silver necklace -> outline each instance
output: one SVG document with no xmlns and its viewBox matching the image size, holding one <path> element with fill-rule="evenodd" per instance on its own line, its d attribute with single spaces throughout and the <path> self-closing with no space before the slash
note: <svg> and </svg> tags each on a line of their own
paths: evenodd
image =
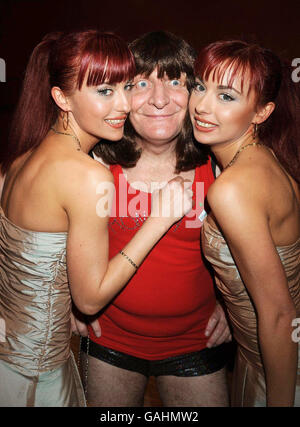
<svg viewBox="0 0 300 427">
<path fill-rule="evenodd" d="M 51 126 L 51 130 L 53 130 L 56 134 L 67 135 L 65 136 L 70 136 L 74 139 L 75 139 L 78 145 L 77 151 L 81 151 L 81 144 L 79 138 L 75 135 L 73 135 L 69 133 L 58 131 L 52 127 Z"/>
</svg>

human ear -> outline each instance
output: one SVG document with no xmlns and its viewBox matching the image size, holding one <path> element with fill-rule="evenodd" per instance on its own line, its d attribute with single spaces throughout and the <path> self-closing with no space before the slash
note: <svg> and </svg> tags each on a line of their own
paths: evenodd
<svg viewBox="0 0 300 427">
<path fill-rule="evenodd" d="M 258 124 L 260 124 L 267 120 L 274 110 L 275 106 L 275 103 L 273 102 L 268 102 L 268 103 L 258 109 L 253 120 L 253 123 Z"/>
<path fill-rule="evenodd" d="M 65 112 L 66 112 L 70 111 L 70 107 L 67 98 L 63 92 L 60 88 L 55 86 L 56 87 L 52 87 L 51 92 L 51 94 L 55 102 L 59 108 Z"/>
</svg>

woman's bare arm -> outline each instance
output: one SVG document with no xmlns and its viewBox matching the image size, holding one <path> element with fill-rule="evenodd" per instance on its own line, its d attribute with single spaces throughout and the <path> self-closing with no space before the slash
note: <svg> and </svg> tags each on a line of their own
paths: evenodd
<svg viewBox="0 0 300 427">
<path fill-rule="evenodd" d="M 297 369 L 297 345 L 291 340 L 292 328 L 291 322 L 296 316 L 296 310 L 290 295 L 285 273 L 270 232 L 268 218 L 263 201 L 255 195 L 260 193 L 259 188 L 253 188 L 253 182 L 243 183 L 232 180 L 227 182 L 223 179 L 209 191 L 208 200 L 217 221 L 225 237 L 245 285 L 252 299 L 257 312 L 258 322 L 258 335 L 266 377 L 268 406 L 292 406 L 294 401 L 296 375 Z"/>
<path fill-rule="evenodd" d="M 73 181 L 69 196 L 65 197 L 64 206 L 69 218 L 69 225 L 67 247 L 67 264 L 70 287 L 73 299 L 79 310 L 86 314 L 95 314 L 109 302 L 125 285 L 136 271 L 135 267 L 122 255 L 118 254 L 108 262 L 108 227 L 109 213 L 105 208 L 104 198 L 109 204 L 114 196 L 112 175 L 104 166 L 96 167 L 90 169 L 86 175 L 77 180 L 76 185 Z M 126 254 L 135 264 L 140 265 L 147 254 L 174 222 L 191 209 L 192 204 L 191 197 L 191 189 L 184 193 L 185 206 L 183 210 L 183 201 L 181 192 L 183 179 L 179 178 L 169 184 L 175 188 L 174 197 L 176 206 L 182 205 L 180 214 L 170 216 L 165 218 L 150 216 L 128 244 L 123 249 Z M 163 199 L 168 202 L 163 196 L 165 189 L 152 196 L 155 206 Z M 96 192 L 105 187 L 109 190 L 102 197 Z"/>
</svg>

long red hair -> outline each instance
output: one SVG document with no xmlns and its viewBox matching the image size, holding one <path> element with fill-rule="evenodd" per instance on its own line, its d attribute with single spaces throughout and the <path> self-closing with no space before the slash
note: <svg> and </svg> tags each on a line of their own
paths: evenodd
<svg viewBox="0 0 300 427">
<path fill-rule="evenodd" d="M 39 145 L 57 119 L 59 113 L 59 109 L 52 98 L 50 89 L 54 86 L 58 86 L 67 94 L 76 89 L 80 90 L 87 75 L 87 86 L 97 85 L 107 82 L 112 84 L 132 79 L 135 74 L 135 62 L 132 54 L 123 40 L 114 34 L 108 33 L 102 33 L 96 30 L 80 31 L 81 32 L 63 33 L 58 32 L 47 34 L 39 44 L 34 49 L 27 66 L 22 91 L 12 122 L 8 145 L 5 153 L 5 157 L 1 162 L 1 170 L 4 175 L 12 163 L 16 158 Z"/>
<path fill-rule="evenodd" d="M 241 77 L 242 89 L 247 77 L 249 85 L 249 91 L 253 89 L 256 96 L 256 106 L 262 106 L 269 102 L 275 102 L 275 109 L 268 119 L 258 126 L 258 136 L 261 142 L 273 149 L 281 163 L 295 180 L 300 184 L 300 87 L 291 79 L 292 69 L 288 64 L 282 63 L 278 57 L 271 51 L 256 44 L 237 40 L 214 42 L 202 49 L 195 62 L 195 75 L 206 81 L 212 73 L 212 78 L 221 81 L 226 71 L 230 68 L 230 76 L 228 84 L 232 84 L 237 75 Z"/>
</svg>

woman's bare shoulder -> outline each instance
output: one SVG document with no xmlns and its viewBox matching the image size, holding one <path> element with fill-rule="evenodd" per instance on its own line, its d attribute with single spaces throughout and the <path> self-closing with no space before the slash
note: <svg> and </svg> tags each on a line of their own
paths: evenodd
<svg viewBox="0 0 300 427">
<path fill-rule="evenodd" d="M 101 179 L 112 179 L 113 176 L 110 170 L 104 165 L 98 161 L 92 158 L 85 153 L 77 153 L 73 155 L 60 156 L 49 158 L 48 167 L 57 171 L 58 175 L 62 174 L 71 178 L 72 177 L 75 181 L 80 180 L 92 179 L 93 177 Z"/>
<path fill-rule="evenodd" d="M 109 196 L 114 193 L 114 181 L 112 173 L 103 165 L 89 157 L 84 155 L 77 158 L 68 159 L 68 161 L 60 165 L 60 169 L 56 176 L 56 183 L 59 183 L 62 179 L 62 184 L 56 187 L 56 198 L 68 213 L 73 212 L 82 211 L 82 205 L 96 206 L 100 193 L 102 194 L 108 192 Z"/>
<path fill-rule="evenodd" d="M 48 189 L 48 194 L 52 194 L 54 199 L 58 201 L 63 207 L 72 206 L 79 200 L 81 204 L 86 200 L 91 200 L 97 197 L 97 194 L 101 185 L 105 184 L 105 188 L 110 188 L 114 182 L 113 176 L 109 169 L 86 154 L 77 152 L 66 155 L 50 156 L 47 160 L 43 159 L 40 169 L 45 169 L 39 175 L 39 181 L 41 188 Z"/>
<path fill-rule="evenodd" d="M 219 175 L 215 181 L 210 187 L 207 196 L 209 204 L 229 203 L 234 206 L 235 204 L 246 203 L 261 203 L 266 197 L 272 178 L 270 172 L 260 165 L 244 165 L 242 166 L 229 168 Z"/>
</svg>

